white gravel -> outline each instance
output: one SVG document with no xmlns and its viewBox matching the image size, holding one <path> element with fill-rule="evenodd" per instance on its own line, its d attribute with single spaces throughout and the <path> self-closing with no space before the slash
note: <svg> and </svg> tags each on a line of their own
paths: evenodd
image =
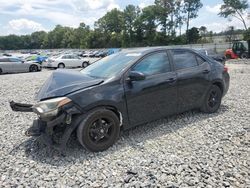
<svg viewBox="0 0 250 188">
<path fill-rule="evenodd" d="M 250 187 L 250 77 L 250 61 L 234 61 L 228 64 L 231 75 L 230 89 L 223 101 L 219 112 L 214 114 L 206 114 L 196 111 L 192 111 L 168 118 L 156 121 L 124 132 L 119 140 L 112 148 L 100 153 L 92 153 L 82 149 L 78 142 L 72 139 L 66 152 L 66 156 L 61 156 L 56 151 L 51 151 L 34 139 L 24 136 L 24 132 L 29 126 L 35 116 L 29 113 L 20 113 L 12 112 L 7 101 L 13 101 L 32 103 L 34 94 L 52 72 L 45 70 L 39 73 L 10 74 L 0 76 L 0 152 L 0 187 L 41 187 L 146 187 Z"/>
</svg>

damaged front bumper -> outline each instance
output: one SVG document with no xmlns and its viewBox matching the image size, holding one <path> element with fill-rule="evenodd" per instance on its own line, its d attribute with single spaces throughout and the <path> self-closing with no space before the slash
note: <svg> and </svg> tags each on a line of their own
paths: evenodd
<svg viewBox="0 0 250 188">
<path fill-rule="evenodd" d="M 81 113 L 79 109 L 72 103 L 71 103 L 64 106 L 60 109 L 60 112 L 56 117 L 44 118 L 38 116 L 38 119 L 34 120 L 32 125 L 25 133 L 26 136 L 29 136 L 40 137 L 43 143 L 50 147 L 52 147 L 59 150 L 63 150 L 65 148 L 68 141 L 72 133 L 77 127 L 80 123 L 81 119 L 79 115 Z M 24 112 L 34 112 L 33 105 L 30 104 L 26 104 L 16 103 L 12 101 L 11 100 L 10 105 L 13 111 Z M 55 141 L 55 136 L 59 133 L 60 137 L 56 138 L 56 140 Z"/>
</svg>

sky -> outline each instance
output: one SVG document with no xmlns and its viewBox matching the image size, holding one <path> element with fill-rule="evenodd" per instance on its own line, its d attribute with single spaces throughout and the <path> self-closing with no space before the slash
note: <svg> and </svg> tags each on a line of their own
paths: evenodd
<svg viewBox="0 0 250 188">
<path fill-rule="evenodd" d="M 0 0 L 0 35 L 16 34 L 18 35 L 29 34 L 35 31 L 41 31 L 39 30 L 50 31 L 58 24 L 65 26 L 78 27 L 80 22 L 82 22 L 93 27 L 94 23 L 108 11 L 114 8 L 123 9 L 129 4 L 137 5 L 142 8 L 154 3 L 154 0 L 66 0 Z M 218 16 L 222 0 L 201 0 L 203 7 L 199 11 L 198 16 L 199 17 L 191 21 L 190 26 L 195 27 L 206 26 L 210 30 L 217 32 L 223 31 L 232 25 L 239 29 L 243 27 L 242 23 L 235 19 L 229 20 Z M 248 27 L 250 25 L 249 20 L 247 20 Z M 248 0 L 249 4 L 250 0 Z M 245 17 L 247 17 L 246 13 Z"/>
</svg>

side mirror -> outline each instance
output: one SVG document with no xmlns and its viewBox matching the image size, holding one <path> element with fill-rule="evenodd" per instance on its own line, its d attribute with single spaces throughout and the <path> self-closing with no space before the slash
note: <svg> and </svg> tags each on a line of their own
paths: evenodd
<svg viewBox="0 0 250 188">
<path fill-rule="evenodd" d="M 26 61 L 21 61 L 23 63 Z"/>
<path fill-rule="evenodd" d="M 137 71 L 130 71 L 129 75 L 128 76 L 128 80 L 131 81 L 138 81 L 145 80 L 146 76 L 142 73 Z"/>
</svg>

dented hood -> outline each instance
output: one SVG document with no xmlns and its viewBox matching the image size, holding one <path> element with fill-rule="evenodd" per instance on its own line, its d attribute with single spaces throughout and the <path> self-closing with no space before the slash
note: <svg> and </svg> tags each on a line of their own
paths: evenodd
<svg viewBox="0 0 250 188">
<path fill-rule="evenodd" d="M 39 101 L 44 99 L 64 96 L 75 91 L 89 87 L 101 84 L 103 81 L 103 79 L 95 78 L 90 77 L 83 74 L 78 71 L 70 70 L 57 70 L 52 73 L 52 74 L 44 84 L 39 91 L 36 96 L 35 99 Z"/>
</svg>

